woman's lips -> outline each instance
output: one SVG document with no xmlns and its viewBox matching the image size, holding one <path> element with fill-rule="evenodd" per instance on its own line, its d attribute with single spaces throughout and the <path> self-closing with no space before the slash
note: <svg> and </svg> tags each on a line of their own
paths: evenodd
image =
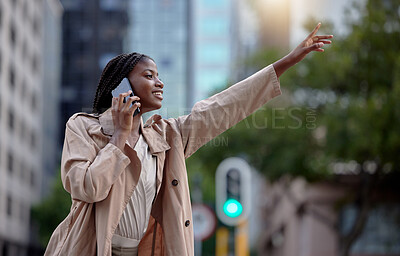
<svg viewBox="0 0 400 256">
<path fill-rule="evenodd" d="M 163 100 L 163 93 L 161 92 L 153 92 L 153 95 L 158 98 L 158 99 Z"/>
</svg>

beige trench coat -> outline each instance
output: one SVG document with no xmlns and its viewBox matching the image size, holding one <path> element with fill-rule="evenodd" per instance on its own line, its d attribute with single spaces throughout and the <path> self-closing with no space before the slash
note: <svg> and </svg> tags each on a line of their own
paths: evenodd
<svg viewBox="0 0 400 256">
<path fill-rule="evenodd" d="M 271 64 L 250 77 L 207 99 L 196 103 L 190 114 L 178 118 L 164 119 L 157 115 L 152 116 L 141 129 L 150 151 L 157 158 L 157 192 L 147 231 L 139 245 L 139 255 L 162 255 L 175 256 L 194 255 L 194 243 L 191 206 L 185 159 L 194 153 L 199 147 L 248 116 L 272 98 L 281 94 L 279 81 Z M 126 205 L 136 187 L 141 170 L 141 163 L 132 147 L 127 142 L 123 151 L 112 144 L 108 143 L 113 133 L 113 125 L 111 111 L 109 110 L 98 116 L 82 113 L 74 114 L 67 123 L 61 166 L 62 180 L 65 189 L 71 194 L 72 204 L 70 213 L 54 232 L 48 244 L 45 255 L 98 255 L 111 256 L 111 239 Z"/>
</svg>

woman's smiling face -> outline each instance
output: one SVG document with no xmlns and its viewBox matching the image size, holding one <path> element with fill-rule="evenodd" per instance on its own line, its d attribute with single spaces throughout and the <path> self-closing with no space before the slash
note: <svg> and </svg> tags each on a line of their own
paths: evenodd
<svg viewBox="0 0 400 256">
<path fill-rule="evenodd" d="M 128 75 L 128 78 L 132 86 L 135 95 L 139 97 L 141 106 L 140 108 L 142 114 L 153 110 L 160 109 L 162 105 L 163 95 L 163 89 L 164 85 L 162 81 L 159 79 L 158 74 L 157 66 L 153 60 L 146 58 L 142 58 Z"/>
</svg>

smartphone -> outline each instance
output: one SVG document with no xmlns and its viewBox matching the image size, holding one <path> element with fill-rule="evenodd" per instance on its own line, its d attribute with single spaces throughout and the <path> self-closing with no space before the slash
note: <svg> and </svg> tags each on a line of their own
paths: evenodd
<svg viewBox="0 0 400 256">
<path fill-rule="evenodd" d="M 112 96 L 115 97 L 119 97 L 120 94 L 128 92 L 130 89 L 133 93 L 133 90 L 128 78 L 124 78 L 121 82 L 112 92 Z M 125 103 L 129 97 L 135 96 L 134 95 L 134 93 L 129 94 L 131 95 L 125 97 L 123 102 Z M 138 108 L 137 108 L 134 113 L 133 116 L 138 115 L 136 114 L 140 113 L 140 109 Z M 137 102 L 138 101 L 134 101 L 131 105 L 130 107 L 132 107 L 133 104 Z"/>
</svg>

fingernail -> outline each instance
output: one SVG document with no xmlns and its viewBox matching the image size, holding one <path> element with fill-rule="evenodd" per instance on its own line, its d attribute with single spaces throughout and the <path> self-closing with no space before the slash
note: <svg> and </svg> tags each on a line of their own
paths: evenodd
<svg viewBox="0 0 400 256">
<path fill-rule="evenodd" d="M 322 43 L 318 43 L 318 46 L 321 47 L 325 44 Z"/>
</svg>

